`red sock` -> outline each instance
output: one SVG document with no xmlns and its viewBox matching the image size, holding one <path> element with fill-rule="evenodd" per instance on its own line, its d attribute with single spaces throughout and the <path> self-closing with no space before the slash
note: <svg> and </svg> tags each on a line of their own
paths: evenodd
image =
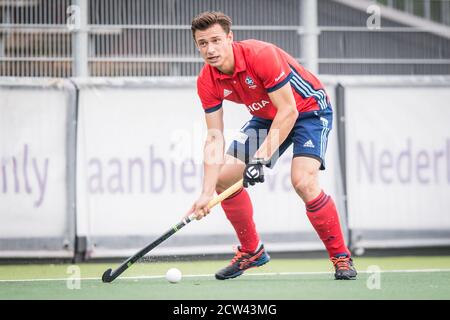
<svg viewBox="0 0 450 320">
<path fill-rule="evenodd" d="M 330 258 L 339 255 L 346 254 L 350 258 L 350 252 L 346 246 L 340 224 L 338 213 L 333 199 L 322 191 L 319 196 L 310 202 L 306 203 L 307 215 L 314 228 L 328 251 Z"/>
<path fill-rule="evenodd" d="M 256 230 L 253 218 L 253 207 L 249 196 L 246 190 L 243 188 L 225 200 L 220 203 L 228 219 L 231 223 L 235 230 L 241 245 L 241 251 L 246 252 L 252 252 L 256 251 L 259 241 L 259 236 Z"/>
</svg>

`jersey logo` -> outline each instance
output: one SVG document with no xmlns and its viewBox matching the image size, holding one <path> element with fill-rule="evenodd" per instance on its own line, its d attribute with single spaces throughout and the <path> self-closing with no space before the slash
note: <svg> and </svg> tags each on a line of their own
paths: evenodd
<svg viewBox="0 0 450 320">
<path fill-rule="evenodd" d="M 268 104 L 269 104 L 269 101 L 263 100 L 259 101 L 261 102 L 256 102 L 249 105 L 247 105 L 247 108 L 250 112 L 259 110 L 263 108 Z"/>
<path fill-rule="evenodd" d="M 246 84 L 250 87 L 248 88 L 255 89 L 256 87 L 256 86 L 253 80 L 250 76 L 247 76 L 245 80 Z"/>
<path fill-rule="evenodd" d="M 226 97 L 232 93 L 232 91 L 230 90 L 224 89 L 224 94 L 223 92 L 224 96 L 225 97 Z"/>
<path fill-rule="evenodd" d="M 284 70 L 279 76 L 275 78 L 275 80 L 276 82 L 280 80 L 283 75 L 285 75 L 285 74 Z"/>
</svg>

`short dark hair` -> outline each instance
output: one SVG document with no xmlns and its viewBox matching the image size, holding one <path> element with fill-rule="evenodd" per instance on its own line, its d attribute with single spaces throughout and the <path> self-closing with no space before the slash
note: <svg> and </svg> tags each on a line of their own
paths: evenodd
<svg viewBox="0 0 450 320">
<path fill-rule="evenodd" d="M 232 21 L 230 17 L 221 12 L 211 12 L 207 11 L 202 13 L 198 15 L 192 20 L 191 27 L 192 34 L 195 41 L 195 33 L 198 29 L 202 31 L 207 29 L 216 24 L 219 24 L 225 32 L 226 34 L 230 33 Z"/>
</svg>

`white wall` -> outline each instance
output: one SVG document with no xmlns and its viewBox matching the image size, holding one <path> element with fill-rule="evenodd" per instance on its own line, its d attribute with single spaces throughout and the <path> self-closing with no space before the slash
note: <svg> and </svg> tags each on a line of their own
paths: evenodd
<svg viewBox="0 0 450 320">
<path fill-rule="evenodd" d="M 32 84 L 14 80 L 0 80 L 0 256 L 73 256 L 74 211 L 71 202 L 76 192 L 76 227 L 78 236 L 88 238 L 88 257 L 126 256 L 161 234 L 178 222 L 200 193 L 202 177 L 202 151 L 205 132 L 204 114 L 196 93 L 194 80 L 115 80 L 93 79 L 86 82 L 79 81 L 77 157 L 72 156 L 75 150 L 73 130 L 75 101 L 70 82 Z M 341 82 L 345 87 L 346 172 L 349 227 L 354 235 L 362 236 L 355 245 L 373 247 L 450 244 L 450 134 L 449 123 L 450 79 L 423 78 L 410 82 L 397 78 L 347 78 Z M 273 170 L 266 170 L 267 182 L 249 189 L 254 205 L 256 223 L 268 250 L 278 251 L 323 249 L 306 216 L 304 206 L 290 185 L 290 161 L 292 152 L 289 148 Z M 196 254 L 229 252 L 237 240 L 219 205 L 205 220 L 192 223 L 155 250 L 153 254 Z M 323 188 L 336 199 L 345 231 L 347 219 L 344 204 L 335 113 L 326 159 L 328 169 L 319 175 Z M 226 139 L 229 143 L 249 117 L 245 107 L 230 103 L 224 103 Z M 327 82 L 327 90 L 334 102 L 335 80 Z M 76 187 L 73 174 L 76 159 Z"/>
<path fill-rule="evenodd" d="M 349 227 L 353 229 L 371 230 L 450 231 L 450 88 L 445 86 L 406 86 L 397 84 L 392 86 L 347 86 L 345 91 L 346 115 L 346 130 Z M 450 238 L 447 234 L 447 240 L 442 239 L 438 242 L 450 243 Z"/>
<path fill-rule="evenodd" d="M 78 214 L 78 232 L 92 238 L 98 237 L 141 236 L 158 236 L 180 220 L 201 192 L 203 146 L 205 134 L 204 114 L 194 86 L 178 89 L 143 87 L 138 88 L 89 86 L 83 86 L 80 92 L 80 102 L 78 132 L 77 202 Z M 263 234 L 314 232 L 305 214 L 304 205 L 293 189 L 290 182 L 290 161 L 293 152 L 290 148 L 279 161 L 274 170 L 266 170 L 267 182 L 249 189 L 253 201 L 257 228 Z M 234 237 L 234 232 L 219 205 L 204 221 L 192 223 L 177 236 L 206 236 L 229 235 Z M 244 106 L 224 102 L 226 146 L 250 117 Z M 321 177 L 328 193 L 336 194 L 338 186 L 335 180 L 337 167 L 336 157 L 337 145 L 333 134 L 327 156 L 328 170 Z M 292 243 L 281 245 L 285 239 L 267 243 L 268 247 L 287 250 L 306 248 L 322 249 L 322 243 L 317 239 L 308 243 Z M 202 243 L 203 247 L 211 246 L 211 250 L 230 251 L 234 241 L 220 248 L 213 242 Z M 100 245 L 89 253 L 93 256 L 104 254 Z M 130 170 L 130 163 L 134 160 L 139 163 Z M 198 248 L 198 254 L 209 248 Z M 177 252 L 182 253 L 187 251 L 180 248 Z"/>
<path fill-rule="evenodd" d="M 19 85 L 16 87 L 0 86 L 0 242 L 0 256 L 21 255 L 29 251 L 50 250 L 52 255 L 62 256 L 71 255 L 70 247 L 63 248 L 64 244 L 70 246 L 73 241 L 73 225 L 69 218 L 68 211 L 67 130 L 69 116 L 68 93 L 48 86 L 36 87 L 24 87 Z"/>
</svg>

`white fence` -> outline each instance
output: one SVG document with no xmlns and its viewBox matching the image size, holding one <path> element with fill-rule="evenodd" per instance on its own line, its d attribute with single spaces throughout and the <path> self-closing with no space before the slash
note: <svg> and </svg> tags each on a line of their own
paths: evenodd
<svg viewBox="0 0 450 320">
<path fill-rule="evenodd" d="M 0 81 L 0 157 L 2 161 L 0 173 L 0 257 L 73 256 L 75 248 L 89 258 L 127 256 L 167 230 L 181 218 L 200 192 L 202 171 L 201 158 L 204 134 L 203 113 L 196 95 L 195 79 L 97 80 L 81 82 L 57 81 L 25 81 L 16 79 Z M 327 154 L 327 170 L 320 176 L 324 189 L 333 195 L 338 205 L 346 235 L 353 247 L 373 248 L 450 245 L 450 147 L 449 106 L 450 78 L 436 78 L 324 79 L 335 106 L 335 120 Z M 256 224 L 268 249 L 273 252 L 315 250 L 322 249 L 322 244 L 314 232 L 305 214 L 304 206 L 291 187 L 289 174 L 291 153 L 289 149 L 274 169 L 268 172 L 267 182 L 249 190 L 254 203 Z M 236 238 L 220 207 L 205 219 L 191 224 L 155 250 L 152 254 L 197 254 L 229 252 Z M 224 106 L 227 142 L 231 139 L 248 117 L 244 107 L 226 102 Z"/>
</svg>

